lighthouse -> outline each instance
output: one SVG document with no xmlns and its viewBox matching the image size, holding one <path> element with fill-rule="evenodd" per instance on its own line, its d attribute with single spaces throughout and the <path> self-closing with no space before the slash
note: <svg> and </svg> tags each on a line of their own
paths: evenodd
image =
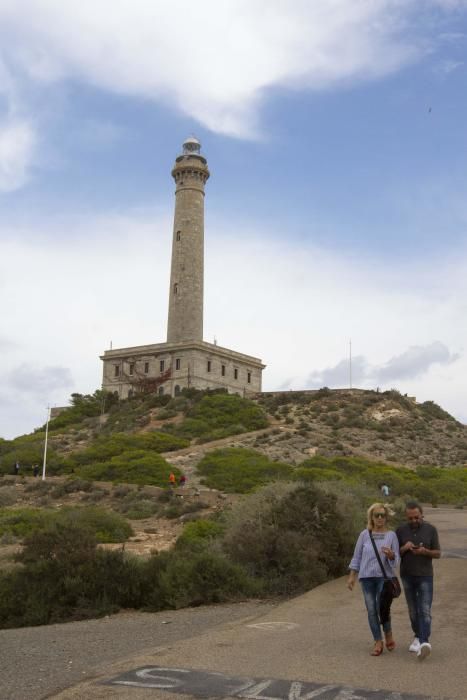
<svg viewBox="0 0 467 700">
<path fill-rule="evenodd" d="M 205 186 L 210 175 L 206 158 L 202 155 L 200 141 L 192 136 L 186 139 L 171 171 L 175 184 L 175 200 L 168 308 L 167 341 L 107 350 L 100 356 L 103 363 L 103 389 L 117 393 L 122 400 L 142 391 L 174 396 L 189 388 L 202 389 L 222 389 L 245 396 L 259 394 L 262 384 L 262 372 L 265 366 L 259 358 L 204 341 L 203 336 L 204 289 L 204 224 Z M 124 335 L 124 327 L 117 334 Z"/>
<path fill-rule="evenodd" d="M 200 154 L 201 144 L 196 138 L 190 137 L 182 145 L 182 154 L 177 157 L 171 174 L 175 182 L 175 203 L 169 296 L 169 305 L 167 335 L 167 342 L 172 343 L 203 340 L 204 240 L 204 212 L 205 184 L 210 175 L 206 159 Z"/>
</svg>

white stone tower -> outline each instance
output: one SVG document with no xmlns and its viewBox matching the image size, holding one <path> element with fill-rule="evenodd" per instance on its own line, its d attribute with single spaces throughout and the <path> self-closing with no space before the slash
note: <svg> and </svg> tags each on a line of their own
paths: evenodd
<svg viewBox="0 0 467 700">
<path fill-rule="evenodd" d="M 209 175 L 206 159 L 200 153 L 200 142 L 193 136 L 184 141 L 182 154 L 177 157 L 172 173 L 176 184 L 170 284 L 167 335 L 167 343 L 203 341 L 203 301 L 204 259 L 204 187 Z"/>
</svg>

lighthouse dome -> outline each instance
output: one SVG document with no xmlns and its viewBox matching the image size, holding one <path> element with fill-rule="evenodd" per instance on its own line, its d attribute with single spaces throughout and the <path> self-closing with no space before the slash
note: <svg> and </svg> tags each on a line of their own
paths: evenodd
<svg viewBox="0 0 467 700">
<path fill-rule="evenodd" d="M 194 136 L 190 136 L 183 142 L 183 154 L 185 155 L 196 154 L 200 154 L 201 145 L 200 141 Z"/>
</svg>

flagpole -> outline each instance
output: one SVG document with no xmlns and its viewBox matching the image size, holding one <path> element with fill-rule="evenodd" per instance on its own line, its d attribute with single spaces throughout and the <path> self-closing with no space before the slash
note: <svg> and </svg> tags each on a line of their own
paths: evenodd
<svg viewBox="0 0 467 700">
<path fill-rule="evenodd" d="M 349 340 L 349 380 L 350 388 L 352 388 L 352 342 L 353 341 Z"/>
<path fill-rule="evenodd" d="M 50 415 L 50 406 L 48 406 L 47 409 L 47 415 L 46 430 L 44 448 L 43 463 L 42 478 L 43 482 L 45 480 L 46 472 L 47 447 L 48 439 L 48 430 Z"/>
</svg>

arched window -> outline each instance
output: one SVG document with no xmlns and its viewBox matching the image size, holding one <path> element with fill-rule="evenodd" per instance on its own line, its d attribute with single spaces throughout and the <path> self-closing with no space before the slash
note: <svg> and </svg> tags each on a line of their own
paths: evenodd
<svg viewBox="0 0 467 700">
<path fill-rule="evenodd" d="M 174 389 L 174 391 L 175 395 L 179 395 L 180 393 L 180 386 L 178 385 L 176 385 Z"/>
<path fill-rule="evenodd" d="M 164 393 L 164 387 L 162 386 L 160 386 L 158 392 L 158 393 L 161 397 Z"/>
<path fill-rule="evenodd" d="M 181 239 L 181 232 L 179 229 L 176 233 L 176 241 L 180 241 Z"/>
<path fill-rule="evenodd" d="M 179 284 L 175 283 L 173 288 L 174 294 L 175 295 L 179 294 L 178 293 L 178 285 Z"/>
</svg>

